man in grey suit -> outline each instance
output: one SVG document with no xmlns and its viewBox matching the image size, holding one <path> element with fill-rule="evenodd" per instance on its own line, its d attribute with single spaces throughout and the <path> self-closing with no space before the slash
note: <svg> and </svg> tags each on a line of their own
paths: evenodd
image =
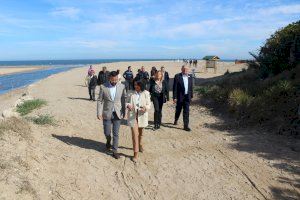
<svg viewBox="0 0 300 200">
<path fill-rule="evenodd" d="M 112 148 L 114 158 L 119 159 L 120 157 L 118 153 L 119 127 L 120 128 L 121 120 L 125 115 L 126 104 L 125 106 L 126 99 L 126 93 L 125 86 L 118 82 L 118 74 L 115 70 L 109 73 L 109 81 L 106 83 L 100 86 L 100 90 L 99 97 L 97 103 L 97 116 L 99 120 L 103 120 L 104 133 L 107 140 L 106 147 L 109 151 Z M 113 133 L 113 144 L 111 147 L 111 130 Z"/>
</svg>

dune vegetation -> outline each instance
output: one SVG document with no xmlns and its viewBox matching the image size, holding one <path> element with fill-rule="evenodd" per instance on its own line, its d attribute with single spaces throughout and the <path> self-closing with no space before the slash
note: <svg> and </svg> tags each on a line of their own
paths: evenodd
<svg viewBox="0 0 300 200">
<path fill-rule="evenodd" d="M 255 60 L 249 63 L 249 68 L 240 72 L 224 74 L 223 78 L 216 81 L 207 83 L 203 85 L 196 87 L 195 91 L 204 98 L 212 100 L 215 104 L 226 108 L 241 124 L 250 125 L 259 125 L 263 127 L 267 127 L 281 134 L 286 134 L 299 135 L 300 121 L 299 117 L 300 93 L 300 20 L 287 26 L 277 31 L 266 41 L 265 45 L 260 48 L 258 55 L 251 53 L 254 56 Z"/>
</svg>

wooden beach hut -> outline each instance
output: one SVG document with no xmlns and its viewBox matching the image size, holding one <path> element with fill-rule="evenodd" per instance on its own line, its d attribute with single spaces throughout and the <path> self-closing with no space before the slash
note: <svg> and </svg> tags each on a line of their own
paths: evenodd
<svg viewBox="0 0 300 200">
<path fill-rule="evenodd" d="M 217 56 L 213 55 L 211 56 L 207 56 L 203 57 L 203 60 L 207 61 L 206 62 L 205 69 L 205 71 L 206 73 L 208 68 L 213 68 L 214 70 L 215 75 L 217 71 L 217 61 L 218 61 L 221 59 Z"/>
</svg>

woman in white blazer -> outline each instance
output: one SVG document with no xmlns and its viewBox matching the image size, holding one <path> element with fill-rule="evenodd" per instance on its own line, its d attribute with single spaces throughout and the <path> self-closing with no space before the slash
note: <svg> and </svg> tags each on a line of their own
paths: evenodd
<svg viewBox="0 0 300 200">
<path fill-rule="evenodd" d="M 136 162 L 138 158 L 138 152 L 143 152 L 142 138 L 143 134 L 143 129 L 148 126 L 148 111 L 150 110 L 151 106 L 150 94 L 149 92 L 145 90 L 145 84 L 141 81 L 135 81 L 134 86 L 135 90 L 128 98 L 127 104 L 128 114 L 128 124 L 131 128 L 132 134 L 133 146 L 134 154 L 133 161 Z"/>
</svg>

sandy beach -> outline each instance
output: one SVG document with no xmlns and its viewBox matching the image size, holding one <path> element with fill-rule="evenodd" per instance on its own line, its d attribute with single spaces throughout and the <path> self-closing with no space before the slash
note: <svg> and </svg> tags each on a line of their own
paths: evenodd
<svg viewBox="0 0 300 200">
<path fill-rule="evenodd" d="M 57 122 L 57 126 L 41 126 L 30 123 L 28 127 L 28 137 L 12 134 L 6 134 L 0 141 L 0 199 L 160 199 L 283 199 L 291 196 L 295 199 L 299 198 L 300 190 L 297 182 L 300 178 L 298 157 L 299 153 L 292 150 L 288 139 L 280 136 L 269 137 L 257 130 L 241 129 L 234 127 L 222 127 L 223 119 L 211 110 L 199 104 L 199 96 L 194 99 L 191 107 L 190 122 L 192 132 L 188 133 L 182 130 L 182 118 L 177 126 L 173 126 L 175 107 L 171 101 L 163 106 L 163 127 L 158 131 L 153 132 L 150 128 L 146 128 L 144 138 L 145 152 L 140 155 L 139 163 L 135 164 L 129 159 L 133 154 L 130 128 L 124 122 L 120 130 L 120 151 L 122 155 L 120 160 L 116 160 L 105 152 L 105 138 L 103 132 L 102 122 L 96 119 L 96 103 L 88 100 L 88 90 L 84 85 L 84 80 L 88 67 L 75 69 L 51 76 L 26 88 L 0 96 L 0 112 L 12 106 L 23 93 L 34 98 L 41 98 L 48 102 L 46 106 L 34 111 L 31 115 L 48 114 L 54 117 Z M 97 75 L 103 66 L 107 66 L 108 70 L 120 69 L 122 73 L 126 70 L 128 66 L 132 66 L 134 72 L 143 65 L 149 72 L 152 66 L 165 66 L 171 77 L 180 72 L 181 62 L 120 62 L 95 65 Z M 202 73 L 202 63 L 196 70 L 197 79 L 203 80 L 224 74 L 225 68 L 216 73 Z M 14 73 L 21 69 L 14 71 L 3 71 L 0 67 L 0 73 Z M 150 115 L 150 125 L 153 121 L 153 106 Z M 245 66 L 234 66 L 236 72 Z"/>
<path fill-rule="evenodd" d="M 37 66 L 27 66 L 25 67 L 0 67 L 0 76 L 5 75 L 13 74 L 18 73 L 33 71 L 38 70 L 43 68 L 44 69 L 47 67 Z"/>
</svg>

